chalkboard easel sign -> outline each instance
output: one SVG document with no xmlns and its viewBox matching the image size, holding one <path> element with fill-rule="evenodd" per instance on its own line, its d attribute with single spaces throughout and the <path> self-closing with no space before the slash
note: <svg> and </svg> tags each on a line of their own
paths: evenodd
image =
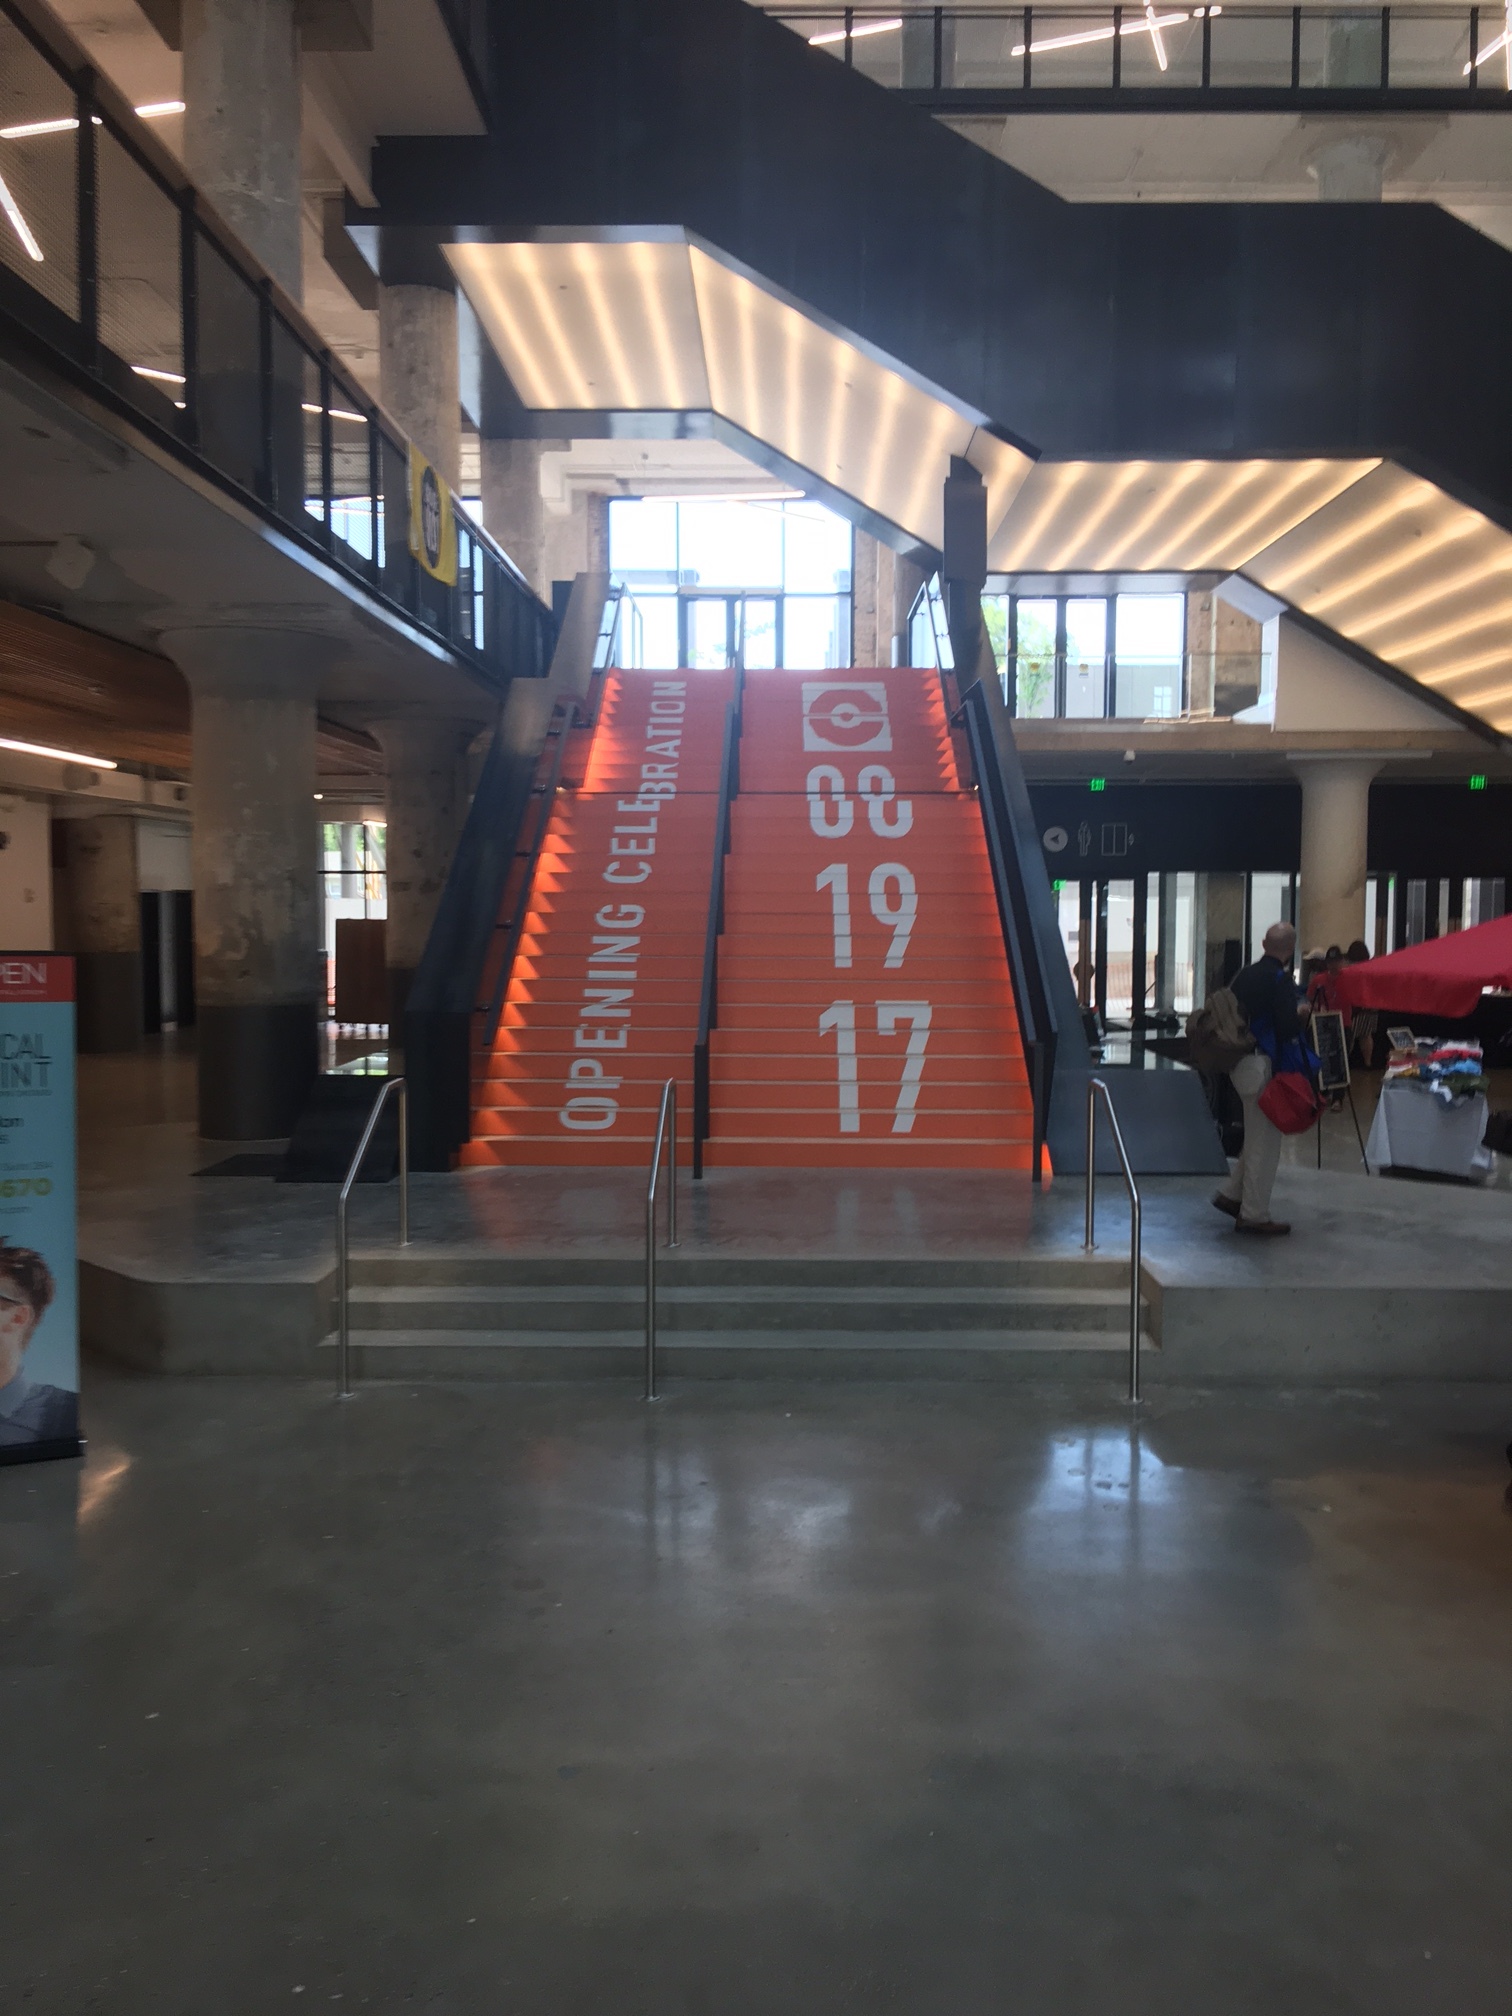
<svg viewBox="0 0 1512 2016">
<path fill-rule="evenodd" d="M 1348 1043 L 1342 1015 L 1339 1011 L 1319 1011 L 1311 1019 L 1311 1045 L 1321 1061 L 1318 1082 L 1319 1090 L 1325 1095 L 1335 1095 L 1348 1091 L 1351 1082 L 1348 1055 Z"/>
</svg>

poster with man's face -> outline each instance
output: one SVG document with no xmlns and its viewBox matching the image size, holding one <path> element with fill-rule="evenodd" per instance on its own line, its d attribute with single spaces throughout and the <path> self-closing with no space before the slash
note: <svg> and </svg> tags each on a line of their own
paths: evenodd
<svg viewBox="0 0 1512 2016">
<path fill-rule="evenodd" d="M 0 953 L 0 1464 L 79 1453 L 77 1321 L 73 960 L 53 954 Z"/>
</svg>

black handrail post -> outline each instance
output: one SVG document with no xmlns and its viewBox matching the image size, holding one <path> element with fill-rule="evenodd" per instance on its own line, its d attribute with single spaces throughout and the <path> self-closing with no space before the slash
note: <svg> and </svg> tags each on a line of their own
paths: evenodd
<svg viewBox="0 0 1512 2016">
<path fill-rule="evenodd" d="M 739 790 L 739 748 L 743 725 L 743 667 L 735 674 L 735 695 L 727 706 L 707 917 L 699 1021 L 693 1052 L 693 1077 L 692 1156 L 694 1180 L 703 1180 L 704 1144 L 711 1130 L 711 1034 L 718 1025 L 718 942 L 725 923 L 725 863 L 732 846 L 733 800 Z"/>
<path fill-rule="evenodd" d="M 95 73 L 87 68 L 79 73 L 76 86 L 77 230 L 77 301 L 81 363 L 90 371 L 100 370 L 99 317 L 98 153 L 95 119 Z"/>
<path fill-rule="evenodd" d="M 367 419 L 368 482 L 371 517 L 371 542 L 372 546 L 371 573 L 375 588 L 381 586 L 385 556 L 382 550 L 384 531 L 381 492 L 381 438 L 376 412 L 369 412 Z"/>
<path fill-rule="evenodd" d="M 938 93 L 943 86 L 944 7 L 936 6 L 934 10 L 933 23 L 933 88 Z"/>
<path fill-rule="evenodd" d="M 1211 7 L 1205 7 L 1203 11 L 1202 24 L 1201 69 L 1201 85 L 1204 90 L 1211 88 Z"/>
<path fill-rule="evenodd" d="M 1023 31 L 1024 35 L 1023 56 L 1022 87 L 1027 91 L 1031 84 L 1032 31 L 1033 8 L 1027 5 L 1023 11 Z"/>
<path fill-rule="evenodd" d="M 844 66 L 848 68 L 853 66 L 853 31 L 854 9 L 847 7 L 844 11 Z"/>
<path fill-rule="evenodd" d="M 1113 9 L 1112 87 L 1117 90 L 1122 84 L 1122 24 L 1123 8 L 1119 5 Z"/>
<path fill-rule="evenodd" d="M 1291 87 L 1294 92 L 1301 89 L 1301 78 L 1302 10 L 1300 6 L 1293 6 L 1292 13 L 1291 77 Z"/>
<path fill-rule="evenodd" d="M 1478 88 L 1480 7 L 1476 4 L 1470 8 L 1468 87 L 1472 92 Z"/>
<path fill-rule="evenodd" d="M 260 478 L 264 501 L 277 510 L 279 506 L 276 486 L 273 347 L 273 317 L 271 281 L 265 276 L 258 287 L 260 435 L 262 464 Z"/>
<path fill-rule="evenodd" d="M 200 312 L 198 278 L 198 234 L 195 211 L 195 191 L 187 185 L 181 195 L 180 220 L 181 350 L 184 381 L 184 411 L 182 423 L 185 439 L 197 448 L 200 440 Z"/>
<path fill-rule="evenodd" d="M 1382 6 L 1381 11 L 1381 46 L 1380 69 L 1380 88 L 1384 93 L 1389 87 L 1390 47 L 1390 6 Z"/>
<path fill-rule="evenodd" d="M 333 519 L 334 497 L 334 445 L 331 409 L 332 399 L 332 377 L 329 352 L 325 352 L 319 361 L 320 411 L 320 458 L 324 536 L 327 550 L 331 549 L 334 539 Z"/>
</svg>

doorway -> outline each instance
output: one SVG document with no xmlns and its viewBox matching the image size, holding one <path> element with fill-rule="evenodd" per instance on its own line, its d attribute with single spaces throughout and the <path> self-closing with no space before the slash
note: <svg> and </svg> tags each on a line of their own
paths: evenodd
<svg viewBox="0 0 1512 2016">
<path fill-rule="evenodd" d="M 771 669 L 782 663 L 782 607 L 780 598 L 771 596 L 694 594 L 681 597 L 682 634 L 679 654 L 682 665 L 693 670 L 725 670 L 743 666 L 750 669 Z"/>
</svg>

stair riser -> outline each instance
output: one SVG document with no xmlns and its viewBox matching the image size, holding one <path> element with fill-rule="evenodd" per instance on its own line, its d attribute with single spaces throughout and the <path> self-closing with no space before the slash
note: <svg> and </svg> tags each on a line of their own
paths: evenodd
<svg viewBox="0 0 1512 2016">
<path fill-rule="evenodd" d="M 658 1295 L 658 1326 L 668 1331 L 782 1333 L 814 1330 L 835 1335 L 869 1332 L 925 1335 L 966 1330 L 998 1335 L 1043 1331 L 1073 1336 L 1113 1331 L 1124 1313 L 1115 1302 L 1086 1306 L 1002 1305 L 989 1312 L 979 1303 L 905 1302 L 884 1309 L 822 1300 L 785 1302 L 781 1305 L 677 1299 Z M 437 1335 L 472 1332 L 632 1332 L 645 1321 L 643 1298 L 619 1302 L 532 1301 L 526 1297 L 449 1303 L 440 1297 L 421 1303 L 385 1303 L 354 1294 L 349 1305 L 352 1327 L 379 1333 L 420 1328 Z"/>
</svg>

